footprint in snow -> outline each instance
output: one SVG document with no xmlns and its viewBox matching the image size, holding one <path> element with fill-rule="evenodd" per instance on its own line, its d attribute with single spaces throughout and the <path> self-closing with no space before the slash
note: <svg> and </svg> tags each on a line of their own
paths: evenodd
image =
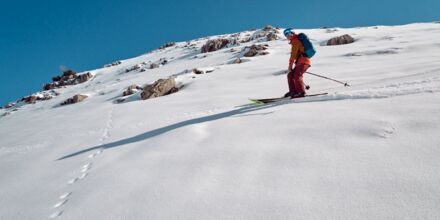
<svg viewBox="0 0 440 220">
<path fill-rule="evenodd" d="M 87 156 L 89 159 L 90 157 L 90 159 L 95 157 L 102 153 L 103 150 L 101 149 L 99 150 L 98 151 Z"/>
<path fill-rule="evenodd" d="M 81 180 L 88 176 L 88 173 L 84 173 L 77 178 Z"/>
<path fill-rule="evenodd" d="M 63 211 L 57 211 L 53 213 L 48 217 L 52 219 L 53 219 L 61 215 L 62 215 Z"/>
<path fill-rule="evenodd" d="M 53 208 L 57 208 L 65 204 L 68 200 L 69 199 L 65 199 L 63 200 L 62 200 L 56 203 L 53 207 Z"/>
<path fill-rule="evenodd" d="M 68 192 L 63 194 L 58 198 L 61 199 L 65 199 L 71 195 L 72 193 L 73 192 Z"/>
<path fill-rule="evenodd" d="M 82 167 L 81 172 L 84 173 L 91 169 L 91 167 L 92 163 L 87 163 L 89 164 L 86 164 Z"/>
<path fill-rule="evenodd" d="M 77 177 L 74 178 L 68 181 L 68 185 L 69 185 L 73 184 L 79 180 L 79 178 Z"/>
</svg>

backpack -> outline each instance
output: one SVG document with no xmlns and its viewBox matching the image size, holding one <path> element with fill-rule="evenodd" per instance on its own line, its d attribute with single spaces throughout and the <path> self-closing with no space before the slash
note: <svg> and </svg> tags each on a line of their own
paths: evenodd
<svg viewBox="0 0 440 220">
<path fill-rule="evenodd" d="M 304 47 L 304 53 L 308 58 L 312 58 L 315 55 L 316 51 L 313 46 L 313 45 L 309 39 L 306 34 L 302 33 L 300 33 L 299 35 L 298 33 L 298 38 L 302 43 Z"/>
</svg>

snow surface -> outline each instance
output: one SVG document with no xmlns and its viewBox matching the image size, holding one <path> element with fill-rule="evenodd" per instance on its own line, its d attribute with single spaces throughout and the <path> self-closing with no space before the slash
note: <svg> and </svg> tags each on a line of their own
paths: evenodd
<svg viewBox="0 0 440 220">
<path fill-rule="evenodd" d="M 208 38 L 178 43 L 172 47 L 153 51 L 132 59 L 123 60 L 121 64 L 91 71 L 96 76 L 86 83 L 56 90 L 61 94 L 48 101 L 19 106 L 19 110 L 0 118 L 0 219 L 288 219 L 440 219 L 440 23 L 421 23 L 398 26 L 301 30 L 312 39 L 317 49 L 310 71 L 350 83 L 349 87 L 309 75 L 304 76 L 306 83 L 312 86 L 309 93 L 329 92 L 329 95 L 267 105 L 249 105 L 248 98 L 278 97 L 287 91 L 286 75 L 282 72 L 287 68 L 290 47 L 284 39 L 268 42 L 270 55 L 247 58 L 240 64 L 230 64 L 243 53 L 241 49 L 259 40 L 201 55 L 199 50 Z M 137 93 L 120 104 L 115 103 L 125 88 L 132 84 L 143 85 L 174 74 L 184 88 L 176 94 L 142 101 Z M 356 43 L 340 46 L 324 46 L 327 39 L 348 33 L 356 39 Z M 124 72 L 134 66 L 157 62 L 167 57 L 168 63 L 154 70 Z M 59 103 L 76 94 L 86 94 L 90 97 L 81 103 L 60 107 Z M 195 75 L 190 71 L 194 68 L 210 71 L 202 75 Z M 255 36 L 257 30 L 242 32 L 240 36 Z M 9 110 L 0 109 L 0 116 Z"/>
</svg>

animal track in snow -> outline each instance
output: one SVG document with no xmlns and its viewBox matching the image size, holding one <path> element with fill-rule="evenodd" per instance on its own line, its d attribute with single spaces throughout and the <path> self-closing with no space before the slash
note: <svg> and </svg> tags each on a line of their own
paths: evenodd
<svg viewBox="0 0 440 220">
<path fill-rule="evenodd" d="M 77 176 L 76 178 L 74 178 L 68 181 L 69 186 L 70 185 L 78 181 L 78 180 Z"/>
<path fill-rule="evenodd" d="M 65 199 L 71 195 L 72 193 L 73 192 L 68 192 L 63 194 L 58 198 L 61 199 Z"/>
<path fill-rule="evenodd" d="M 84 173 L 77 178 L 79 179 L 83 179 L 88 176 L 88 173 Z"/>
<path fill-rule="evenodd" d="M 57 217 L 61 215 L 62 215 L 63 211 L 57 211 L 53 213 L 48 217 L 52 219 Z"/>
<path fill-rule="evenodd" d="M 92 163 L 88 163 L 86 164 L 82 167 L 81 172 L 84 173 L 91 169 Z"/>
<path fill-rule="evenodd" d="M 52 207 L 57 208 L 65 204 L 65 203 L 69 200 L 65 199 L 63 200 L 62 200 L 56 203 L 56 204 Z"/>
<path fill-rule="evenodd" d="M 67 185 L 71 185 L 75 183 L 79 180 L 83 180 L 85 178 L 89 175 L 88 171 L 92 168 L 92 164 L 94 164 L 90 161 L 97 156 L 101 154 L 104 150 L 102 147 L 95 152 L 91 154 L 88 155 L 87 158 L 90 159 L 88 163 L 84 164 L 80 169 L 80 174 L 79 176 L 72 179 L 67 182 Z M 113 126 L 113 113 L 114 107 L 113 105 L 108 115 L 108 117 L 104 131 L 99 141 L 100 141 L 101 144 L 104 144 L 105 140 L 110 137 L 110 135 L 109 131 Z M 58 209 L 67 203 L 69 199 L 67 198 L 73 193 L 71 192 L 67 192 L 58 197 L 59 201 L 52 206 L 52 208 L 57 209 Z M 63 214 L 64 210 L 57 210 L 50 215 L 49 218 L 53 219 Z"/>
<path fill-rule="evenodd" d="M 97 157 L 96 156 L 102 153 L 103 151 L 103 149 L 100 149 L 94 153 L 91 154 L 86 157 L 90 159 Z"/>
</svg>

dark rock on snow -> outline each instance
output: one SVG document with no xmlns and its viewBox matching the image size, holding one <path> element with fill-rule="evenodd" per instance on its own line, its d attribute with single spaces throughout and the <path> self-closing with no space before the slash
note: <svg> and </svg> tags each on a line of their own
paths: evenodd
<svg viewBox="0 0 440 220">
<path fill-rule="evenodd" d="M 195 67 L 192 71 L 193 73 L 198 74 L 204 74 L 204 71 L 200 70 L 196 68 Z"/>
<path fill-rule="evenodd" d="M 215 39 L 213 40 L 208 40 L 206 44 L 202 46 L 201 51 L 203 53 L 212 52 L 223 48 L 228 45 L 230 41 L 227 39 Z"/>
<path fill-rule="evenodd" d="M 349 44 L 354 42 L 355 41 L 354 38 L 347 34 L 344 35 L 332 38 L 331 39 L 327 41 L 327 46 L 338 45 Z"/>
<path fill-rule="evenodd" d="M 171 42 L 167 43 L 159 47 L 159 49 L 162 49 L 176 45 L 176 43 L 174 42 Z"/>
<path fill-rule="evenodd" d="M 137 85 L 132 85 L 130 86 L 125 90 L 124 91 L 122 95 L 122 96 L 126 96 L 131 95 L 136 93 L 137 91 L 142 90 L 142 87 L 141 87 Z"/>
<path fill-rule="evenodd" d="M 75 71 L 71 70 L 64 70 L 62 75 L 60 76 L 56 76 L 52 77 L 52 83 L 48 83 L 43 86 L 43 90 L 45 91 L 55 89 L 55 88 L 59 88 L 63 86 L 74 85 L 85 82 L 92 78 L 94 76 L 89 72 L 82 74 L 78 75 Z"/>
<path fill-rule="evenodd" d="M 265 55 L 269 53 L 263 50 L 266 50 L 268 46 L 267 44 L 261 45 L 255 45 L 255 44 L 249 47 L 245 47 L 245 51 L 244 56 L 247 57 L 252 57 L 258 55 Z"/>
<path fill-rule="evenodd" d="M 74 104 L 80 102 L 81 102 L 87 98 L 89 96 L 85 95 L 77 95 L 73 96 L 74 97 L 68 99 L 62 103 L 60 104 L 63 105 Z"/>
<path fill-rule="evenodd" d="M 178 91 L 180 89 L 178 89 L 174 78 L 172 77 L 170 78 L 164 79 L 160 79 L 153 83 L 154 84 L 147 85 L 143 88 L 143 92 L 141 94 L 141 98 L 144 100 L 148 99 L 167 95 Z"/>
<path fill-rule="evenodd" d="M 106 68 L 111 67 L 113 66 L 116 66 L 122 63 L 122 62 L 118 60 L 119 61 L 112 62 L 111 64 L 107 64 L 102 67 Z"/>
</svg>

